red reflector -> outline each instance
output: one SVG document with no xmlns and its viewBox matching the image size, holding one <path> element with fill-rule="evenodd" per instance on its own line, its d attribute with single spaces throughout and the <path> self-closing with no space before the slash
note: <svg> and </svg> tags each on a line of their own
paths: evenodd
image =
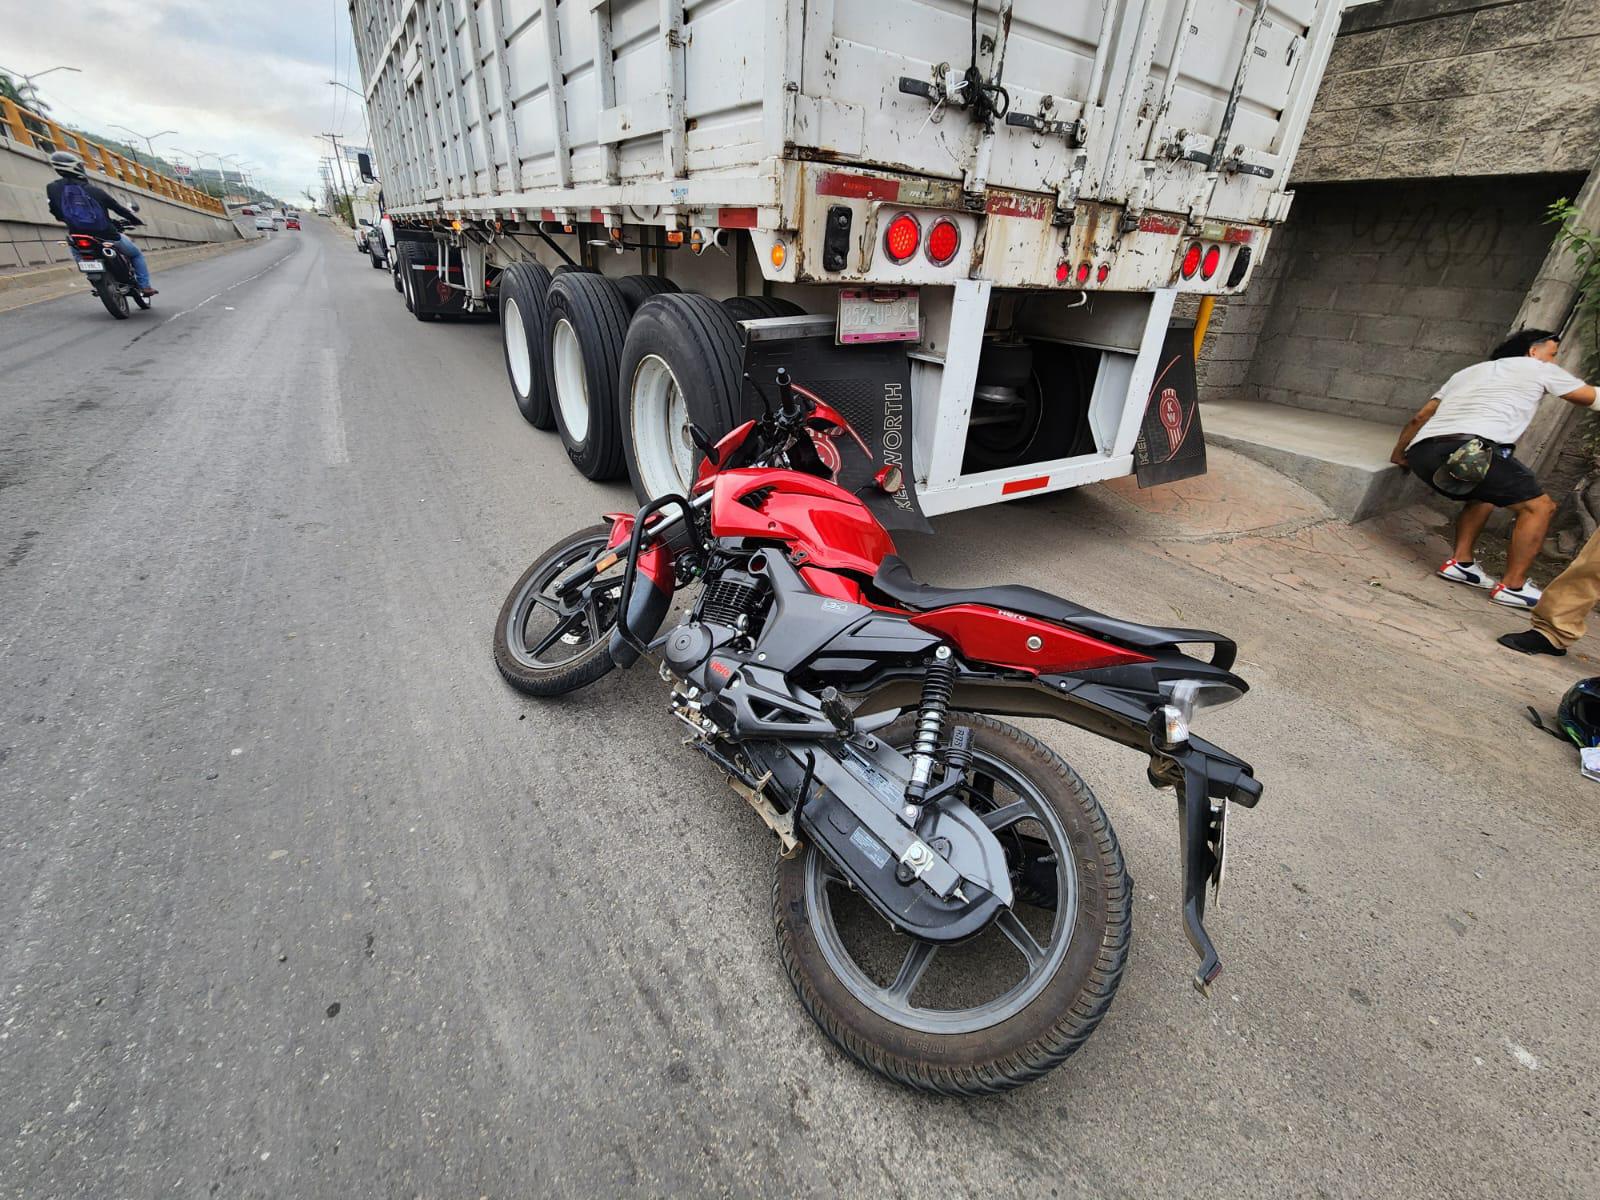
<svg viewBox="0 0 1600 1200">
<path fill-rule="evenodd" d="M 911 258 L 915 252 L 920 241 L 920 226 L 914 217 L 907 213 L 901 213 L 892 220 L 887 229 L 885 236 L 885 250 L 889 258 L 896 264 L 903 263 Z"/>
<path fill-rule="evenodd" d="M 1040 476 L 1010 481 L 1002 485 L 1002 495 L 1010 495 L 1042 488 L 1048 485 L 1050 476 Z"/>
<path fill-rule="evenodd" d="M 926 251 L 928 257 L 935 265 L 944 266 L 953 259 L 959 247 L 960 235 L 958 227 L 950 220 L 941 218 L 934 223 L 927 240 Z"/>
<path fill-rule="evenodd" d="M 1102 263 L 1097 270 L 1096 276 L 1097 282 L 1104 283 L 1107 279 L 1110 272 L 1110 268 L 1109 264 Z"/>
<path fill-rule="evenodd" d="M 753 207 L 740 207 L 736 208 L 719 208 L 718 213 L 718 225 L 724 228 L 733 228 L 752 229 L 756 228 L 757 210 Z"/>
<path fill-rule="evenodd" d="M 1206 250 L 1201 269 L 1202 278 L 1208 280 L 1216 273 L 1220 262 L 1220 247 L 1213 245 Z"/>
<path fill-rule="evenodd" d="M 817 194 L 853 198 L 894 201 L 898 198 L 900 186 L 899 181 L 895 180 L 837 172 L 827 172 L 818 179 L 816 190 Z"/>
<path fill-rule="evenodd" d="M 1091 264 L 1086 261 L 1080 263 L 1077 269 L 1076 279 L 1079 284 L 1083 284 L 1087 282 L 1091 273 Z"/>
<path fill-rule="evenodd" d="M 1063 261 L 1058 264 L 1055 274 L 1056 282 L 1063 283 L 1069 279 L 1070 269 L 1067 262 Z"/>
<path fill-rule="evenodd" d="M 1182 277 L 1186 279 L 1192 278 L 1200 266 L 1202 251 L 1200 243 L 1193 243 L 1188 249 L 1182 262 L 1181 273 Z"/>
</svg>

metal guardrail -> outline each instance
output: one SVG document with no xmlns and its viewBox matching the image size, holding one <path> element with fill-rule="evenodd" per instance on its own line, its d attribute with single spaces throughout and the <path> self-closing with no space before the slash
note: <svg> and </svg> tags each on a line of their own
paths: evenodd
<svg viewBox="0 0 1600 1200">
<path fill-rule="evenodd" d="M 78 154 L 90 169 L 99 171 L 107 176 L 188 205 L 223 216 L 228 214 L 223 202 L 205 192 L 162 175 L 147 167 L 61 126 L 52 119 L 22 107 L 9 98 L 0 97 L 0 136 L 17 144 L 47 153 L 63 149 Z"/>
</svg>

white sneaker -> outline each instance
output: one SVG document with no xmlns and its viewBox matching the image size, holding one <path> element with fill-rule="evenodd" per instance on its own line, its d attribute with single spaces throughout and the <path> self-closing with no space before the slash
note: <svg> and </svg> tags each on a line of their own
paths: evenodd
<svg viewBox="0 0 1600 1200">
<path fill-rule="evenodd" d="M 1464 566 L 1452 558 L 1446 561 L 1436 572 L 1438 576 L 1447 580 L 1488 590 L 1498 587 L 1498 581 L 1488 575 L 1475 563 Z"/>
<path fill-rule="evenodd" d="M 1499 583 L 1494 587 L 1489 598 L 1492 602 L 1510 607 L 1530 609 L 1536 606 L 1542 595 L 1542 590 L 1530 582 L 1526 582 L 1520 589 L 1513 589 Z"/>
</svg>

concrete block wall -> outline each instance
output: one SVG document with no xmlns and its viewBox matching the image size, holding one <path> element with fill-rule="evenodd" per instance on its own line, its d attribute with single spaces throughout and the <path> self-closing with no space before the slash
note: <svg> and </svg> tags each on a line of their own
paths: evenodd
<svg viewBox="0 0 1600 1200">
<path fill-rule="evenodd" d="M 56 176 L 43 153 L 0 140 L 0 272 L 23 270 L 71 260 L 70 250 L 64 245 L 65 230 L 49 212 L 45 188 Z M 238 239 L 241 235 L 231 219 L 197 209 L 137 187 L 91 173 L 91 178 L 125 203 L 136 198 L 145 227 L 136 231 L 135 238 L 143 249 L 171 248 Z"/>
<path fill-rule="evenodd" d="M 1223 367 L 1237 354 L 1250 363 L 1230 398 L 1258 400 L 1396 424 L 1403 422 L 1452 372 L 1481 359 L 1506 333 L 1553 237 L 1544 212 L 1555 198 L 1575 195 L 1583 177 L 1546 175 L 1496 180 L 1445 180 L 1300 188 L 1289 245 L 1278 244 L 1271 289 L 1255 306 L 1266 311 L 1254 345 L 1233 347 L 1224 331 L 1214 351 Z"/>
<path fill-rule="evenodd" d="M 1295 182 L 1587 171 L 1600 151 L 1600 0 L 1382 0 L 1350 10 L 1345 17 L 1292 174 Z"/>
</svg>

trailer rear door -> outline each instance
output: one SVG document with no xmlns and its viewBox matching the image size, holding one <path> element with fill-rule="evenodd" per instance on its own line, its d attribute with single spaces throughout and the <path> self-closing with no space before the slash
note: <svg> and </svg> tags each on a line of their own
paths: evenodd
<svg viewBox="0 0 1600 1200">
<path fill-rule="evenodd" d="M 1127 87 L 1118 105 L 1099 190 L 1101 199 L 1219 220 L 1278 220 L 1281 194 L 1337 29 L 1342 5 L 1338 0 L 1153 0 L 1144 6 L 1130 5 L 1127 13 L 1132 51 Z"/>
<path fill-rule="evenodd" d="M 932 84 L 941 65 L 959 76 L 974 63 L 972 9 L 968 4 L 937 0 L 806 0 L 804 54 L 795 141 L 841 159 L 963 181 L 974 168 L 982 129 L 966 110 L 901 91 L 901 78 Z M 987 181 L 992 186 L 1054 193 L 1069 174 L 1081 150 L 1067 132 L 1089 113 L 1087 101 L 1098 76 L 1103 89 L 1108 56 L 1100 43 L 1107 23 L 1114 25 L 1119 0 L 1064 4 L 1057 0 L 1016 0 L 1005 50 L 1003 81 L 1013 115 L 1043 117 L 1053 132 L 996 121 Z M 978 7 L 976 64 L 986 77 L 992 72 L 997 29 L 996 0 L 984 0 Z"/>
</svg>

